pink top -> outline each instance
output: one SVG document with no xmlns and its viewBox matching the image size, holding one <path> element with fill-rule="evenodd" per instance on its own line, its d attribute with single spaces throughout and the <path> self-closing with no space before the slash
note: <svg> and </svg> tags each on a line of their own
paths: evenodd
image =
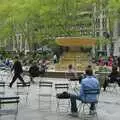
<svg viewBox="0 0 120 120">
<path fill-rule="evenodd" d="M 72 69 L 68 69 L 68 70 L 69 73 L 73 73 L 76 78 L 77 78 L 77 73 L 75 69 L 73 67 Z"/>
</svg>

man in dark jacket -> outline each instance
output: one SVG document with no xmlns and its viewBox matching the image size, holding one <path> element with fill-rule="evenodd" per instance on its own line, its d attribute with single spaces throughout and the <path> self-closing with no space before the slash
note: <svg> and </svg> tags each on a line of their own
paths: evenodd
<svg viewBox="0 0 120 120">
<path fill-rule="evenodd" d="M 11 70 L 12 72 L 14 69 L 14 75 L 12 81 L 10 83 L 9 87 L 12 87 L 13 83 L 17 80 L 18 77 L 19 79 L 23 84 L 25 86 L 26 85 L 21 75 L 21 73 L 23 73 L 21 62 L 17 59 L 19 58 L 17 57 L 14 58 L 16 59 L 14 64 Z"/>
<path fill-rule="evenodd" d="M 120 88 L 120 74 L 117 69 L 117 66 L 112 66 L 112 72 L 108 75 L 108 79 L 105 80 L 103 85 L 104 91 L 106 91 L 106 87 L 111 83 L 115 83 L 116 82 Z"/>
</svg>

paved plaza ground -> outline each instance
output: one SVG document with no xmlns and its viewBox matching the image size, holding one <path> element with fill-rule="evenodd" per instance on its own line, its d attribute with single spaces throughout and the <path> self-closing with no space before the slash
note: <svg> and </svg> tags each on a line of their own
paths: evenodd
<svg viewBox="0 0 120 120">
<path fill-rule="evenodd" d="M 36 83 L 35 84 L 31 84 L 29 91 L 28 99 L 26 102 L 26 98 L 23 94 L 23 96 L 20 96 L 19 111 L 18 110 L 17 120 L 80 120 L 81 118 L 80 114 L 79 117 L 73 117 L 69 115 L 70 111 L 67 112 L 67 109 L 61 109 L 61 112 L 57 111 L 56 110 L 56 102 L 54 86 L 55 83 L 67 83 L 69 82 L 65 79 L 57 78 L 43 78 L 41 79 L 47 81 L 51 81 L 53 82 L 53 86 L 52 90 L 53 96 L 52 100 L 51 107 L 45 102 L 44 102 L 41 104 L 39 104 L 39 98 L 38 96 L 39 92 L 38 81 L 42 78 L 35 78 Z M 99 99 L 99 103 L 97 107 L 98 119 L 101 120 L 120 120 L 120 112 L 119 114 L 120 108 L 120 91 L 118 87 L 117 88 L 115 91 L 108 89 L 108 91 L 106 92 L 101 91 L 101 93 Z M 14 96 L 16 95 L 15 90 L 16 92 L 16 84 L 14 84 L 12 88 L 8 88 L 10 87 L 6 86 L 5 96 Z M 2 115 L 1 120 L 13 120 L 14 118 L 14 116 L 10 115 L 8 116 L 3 116 Z M 2 78 L 1 79 L 5 81 L 7 84 L 11 80 L 11 76 L 6 76 L 8 77 L 2 76 Z M 24 76 L 25 81 L 29 81 L 29 77 L 28 76 Z M 88 120 L 90 119 L 93 120 L 97 120 L 96 116 L 92 118 L 88 118 Z M 46 89 L 46 91 L 50 91 L 48 90 Z"/>
</svg>

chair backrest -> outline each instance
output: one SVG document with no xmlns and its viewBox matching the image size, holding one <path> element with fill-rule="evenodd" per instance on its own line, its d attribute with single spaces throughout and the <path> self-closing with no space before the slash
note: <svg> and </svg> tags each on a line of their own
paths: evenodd
<svg viewBox="0 0 120 120">
<path fill-rule="evenodd" d="M 39 81 L 39 96 L 46 97 L 51 97 L 53 93 L 52 91 L 53 89 L 52 90 L 53 86 L 53 82 L 47 81 Z M 45 99 L 44 100 L 45 102 Z"/>
<path fill-rule="evenodd" d="M 15 120 L 16 120 L 16 116 L 18 112 L 18 109 L 19 97 L 0 97 L 0 116 L 3 115 L 13 115 L 14 113 L 15 117 Z"/>
<path fill-rule="evenodd" d="M 25 82 L 26 85 L 22 85 L 24 84 L 20 82 L 17 82 L 17 88 L 22 87 L 30 87 L 30 82 Z"/>
<path fill-rule="evenodd" d="M 69 84 L 67 83 L 57 83 L 56 85 L 55 83 L 55 87 L 56 91 L 58 89 L 67 89 L 68 91 L 69 87 Z"/>
<path fill-rule="evenodd" d="M 100 94 L 100 89 L 85 89 L 84 92 L 85 96 L 86 95 L 90 94 L 89 95 L 93 94 L 97 94 L 95 95 Z"/>
<path fill-rule="evenodd" d="M 0 105 L 3 104 L 8 104 L 15 103 L 19 103 L 19 98 L 21 97 L 16 96 L 18 97 L 0 97 Z"/>
<path fill-rule="evenodd" d="M 91 103 L 92 102 L 97 103 L 98 101 L 99 96 L 100 92 L 100 89 L 85 89 L 84 92 L 84 97 L 83 102 Z"/>
<path fill-rule="evenodd" d="M 0 97 L 0 107 L 1 109 L 1 105 L 6 104 L 18 104 L 19 103 L 19 99 L 21 99 L 17 96 L 18 97 Z"/>
<path fill-rule="evenodd" d="M 5 87 L 5 82 L 0 82 L 0 87 Z"/>
<path fill-rule="evenodd" d="M 53 83 L 52 82 L 44 81 L 40 81 L 39 83 L 39 87 L 51 87 L 52 89 Z"/>
</svg>

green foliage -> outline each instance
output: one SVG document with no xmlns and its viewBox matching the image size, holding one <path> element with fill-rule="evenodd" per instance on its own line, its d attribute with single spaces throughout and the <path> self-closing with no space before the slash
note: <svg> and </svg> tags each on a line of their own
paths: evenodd
<svg viewBox="0 0 120 120">
<path fill-rule="evenodd" d="M 120 0 L 109 0 L 108 4 L 108 8 L 110 8 L 110 11 L 114 13 L 115 17 L 117 15 L 119 15 L 120 17 Z M 112 13 L 112 15 L 113 15 L 113 14 Z M 117 16 L 117 17 L 118 17 L 119 16 Z"/>
<path fill-rule="evenodd" d="M 101 38 L 97 38 L 97 45 L 105 45 L 110 44 L 111 41 L 109 39 Z"/>
<path fill-rule="evenodd" d="M 49 44 L 47 45 L 53 46 L 57 46 L 55 42 L 54 42 L 56 37 L 61 36 L 78 36 L 80 35 L 78 31 L 75 31 L 75 29 L 72 29 L 71 26 L 76 26 L 83 23 L 89 25 L 91 24 L 91 19 L 88 18 L 90 17 L 79 16 L 79 14 L 83 11 L 92 11 L 92 4 L 96 2 L 96 0 L 0 0 L 0 41 L 4 41 L 4 39 L 11 40 L 10 37 L 15 37 L 16 33 L 21 33 L 23 38 L 23 40 L 27 41 L 30 47 L 34 47 L 33 46 L 34 43 L 40 45 Z M 109 0 L 109 7 L 113 7 L 115 6 L 111 6 L 113 1 L 114 0 Z M 115 3 L 118 9 L 119 6 Z"/>
</svg>

